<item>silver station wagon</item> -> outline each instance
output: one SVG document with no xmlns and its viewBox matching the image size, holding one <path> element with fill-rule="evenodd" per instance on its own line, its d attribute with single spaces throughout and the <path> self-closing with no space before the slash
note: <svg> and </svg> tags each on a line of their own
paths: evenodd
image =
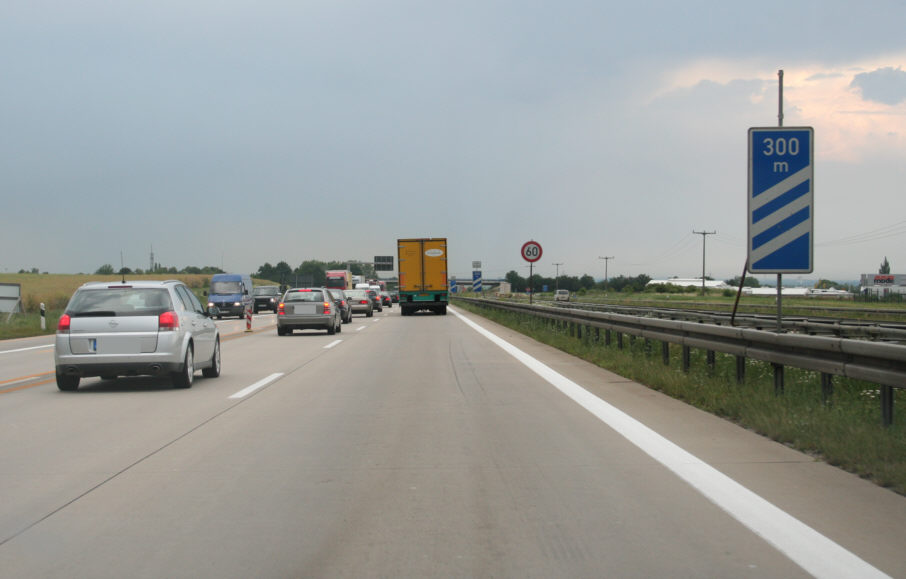
<svg viewBox="0 0 906 579">
<path fill-rule="evenodd" d="M 220 339 L 218 330 L 208 311 L 182 282 L 172 280 L 113 283 L 95 282 L 84 284 L 75 292 L 59 321 L 56 333 L 54 354 L 57 385 L 61 391 L 77 390 L 81 378 L 98 376 L 108 379 L 124 376 L 151 375 L 169 375 L 177 388 L 191 388 L 196 370 L 201 369 L 205 377 L 218 377 L 221 369 Z"/>
<path fill-rule="evenodd" d="M 326 288 L 294 288 L 286 291 L 281 302 L 278 307 L 277 324 L 278 335 L 283 336 L 291 334 L 295 329 L 326 329 L 327 333 L 332 335 L 342 330 L 342 322 L 340 309 L 335 303 L 331 295 Z"/>
</svg>

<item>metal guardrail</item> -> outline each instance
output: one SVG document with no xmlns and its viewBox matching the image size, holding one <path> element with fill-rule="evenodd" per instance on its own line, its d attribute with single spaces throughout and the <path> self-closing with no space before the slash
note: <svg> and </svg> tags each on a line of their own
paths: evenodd
<svg viewBox="0 0 906 579">
<path fill-rule="evenodd" d="M 709 362 L 713 362 L 713 352 L 720 352 L 737 357 L 737 380 L 743 382 L 746 358 L 773 364 L 776 391 L 783 392 L 783 366 L 788 366 L 820 372 L 825 393 L 832 387 L 831 376 L 841 376 L 870 382 L 881 385 L 882 419 L 887 426 L 893 421 L 893 388 L 906 388 L 906 345 L 846 338 L 774 332 L 762 330 L 718 325 L 696 321 L 672 320 L 609 312 L 600 312 L 571 308 L 523 304 L 485 299 L 455 298 L 481 307 L 508 311 L 606 331 L 606 344 L 611 342 L 611 333 L 616 333 L 620 347 L 623 334 L 663 342 L 665 363 L 669 358 L 669 343 L 683 346 L 683 367 L 687 371 L 690 347 L 709 351 Z"/>
<path fill-rule="evenodd" d="M 777 326 L 776 315 L 736 314 L 735 318 L 729 313 L 691 309 L 598 304 L 577 302 L 566 304 L 554 302 L 547 302 L 550 306 L 618 313 L 634 316 L 640 316 L 674 320 L 681 320 L 718 325 L 742 326 L 748 328 L 773 330 Z M 833 318 L 808 318 L 801 316 L 785 316 L 782 321 L 783 331 L 813 335 L 826 335 L 847 338 L 906 343 L 906 324 L 895 322 L 844 320 Z M 546 302 L 538 302 L 540 306 Z"/>
</svg>

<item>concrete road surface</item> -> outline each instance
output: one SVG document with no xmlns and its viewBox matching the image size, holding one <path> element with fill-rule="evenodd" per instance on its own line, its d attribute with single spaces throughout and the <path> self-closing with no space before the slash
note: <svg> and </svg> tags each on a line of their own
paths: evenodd
<svg viewBox="0 0 906 579">
<path fill-rule="evenodd" d="M 191 390 L 174 390 L 165 378 L 89 379 L 75 393 L 60 393 L 44 373 L 52 369 L 52 350 L 0 345 L 0 385 L 0 577 L 356 577 L 884 577 L 906 577 L 906 499 L 710 415 L 468 314 L 400 316 L 396 307 L 370 318 L 357 316 L 334 337 L 314 330 L 278 338 L 271 316 L 255 316 L 254 332 L 223 324 L 223 375 L 216 379 L 197 378 Z"/>
</svg>

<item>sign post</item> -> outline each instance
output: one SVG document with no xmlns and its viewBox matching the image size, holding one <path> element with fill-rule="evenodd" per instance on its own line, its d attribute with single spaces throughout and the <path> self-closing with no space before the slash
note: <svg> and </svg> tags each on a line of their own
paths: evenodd
<svg viewBox="0 0 906 579">
<path fill-rule="evenodd" d="M 529 262 L 530 266 L 529 285 L 529 303 L 532 304 L 533 300 L 533 289 L 532 285 L 533 271 L 533 264 L 541 258 L 543 252 L 539 243 L 531 240 L 525 243 L 524 243 L 521 249 L 521 254 L 524 259 Z"/>
</svg>

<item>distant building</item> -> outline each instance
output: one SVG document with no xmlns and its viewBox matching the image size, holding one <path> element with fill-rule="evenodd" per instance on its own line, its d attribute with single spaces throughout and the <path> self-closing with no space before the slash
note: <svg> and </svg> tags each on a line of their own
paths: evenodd
<svg viewBox="0 0 906 579">
<path fill-rule="evenodd" d="M 906 275 L 901 274 L 897 275 L 891 274 L 861 274 L 860 292 L 864 295 L 869 295 L 875 297 L 885 297 L 894 294 L 906 294 Z"/>
<path fill-rule="evenodd" d="M 650 286 L 663 284 L 668 285 L 673 285 L 681 287 L 691 287 L 702 288 L 702 278 L 669 278 L 671 279 L 655 280 L 650 281 L 645 285 Z M 721 280 L 705 280 L 705 289 L 712 289 L 720 290 L 733 288 Z"/>
<path fill-rule="evenodd" d="M 850 299 L 854 296 L 852 293 L 844 290 L 828 289 L 818 289 L 799 287 L 781 287 L 781 296 L 794 297 L 825 298 Z M 761 287 L 757 288 L 743 287 L 743 295 L 774 297 L 778 294 L 776 287 Z"/>
</svg>

